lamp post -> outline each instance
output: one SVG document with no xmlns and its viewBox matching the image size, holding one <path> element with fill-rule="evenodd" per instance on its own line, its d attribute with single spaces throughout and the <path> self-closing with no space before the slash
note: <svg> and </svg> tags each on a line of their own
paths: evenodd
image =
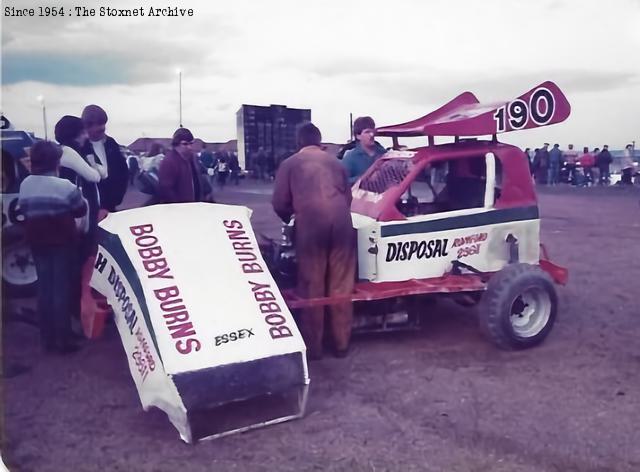
<svg viewBox="0 0 640 472">
<path fill-rule="evenodd" d="M 183 127 L 182 122 L 182 71 L 180 68 L 176 69 L 176 73 L 178 74 L 179 80 L 179 127 L 181 128 Z"/>
<path fill-rule="evenodd" d="M 44 96 L 40 95 L 36 99 L 41 103 L 42 107 L 43 123 L 45 140 L 48 140 L 47 124 L 46 115 L 46 106 Z"/>
</svg>

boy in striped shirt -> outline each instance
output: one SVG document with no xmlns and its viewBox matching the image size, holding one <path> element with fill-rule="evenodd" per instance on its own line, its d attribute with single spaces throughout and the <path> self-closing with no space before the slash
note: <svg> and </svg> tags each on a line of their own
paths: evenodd
<svg viewBox="0 0 640 472">
<path fill-rule="evenodd" d="M 78 350 L 79 346 L 74 343 L 71 327 L 72 293 L 72 283 L 77 271 L 79 234 L 75 218 L 84 216 L 87 211 L 87 203 L 76 186 L 67 180 L 58 177 L 59 164 L 62 152 L 59 146 L 49 141 L 39 141 L 32 146 L 30 154 L 32 175 L 25 178 L 20 187 L 19 204 L 25 219 L 26 238 L 32 250 L 38 276 L 38 312 L 40 320 L 41 336 L 45 350 L 63 353 L 70 353 Z"/>
</svg>

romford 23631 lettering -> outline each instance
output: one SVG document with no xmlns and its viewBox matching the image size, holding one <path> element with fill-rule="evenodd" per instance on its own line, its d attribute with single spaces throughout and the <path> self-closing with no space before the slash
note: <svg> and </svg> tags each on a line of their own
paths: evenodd
<svg viewBox="0 0 640 472">
<path fill-rule="evenodd" d="M 70 7 L 56 6 L 41 6 L 26 8 L 22 8 L 11 6 L 5 6 L 4 11 L 4 17 L 32 17 L 36 16 L 59 17 L 69 16 L 80 17 L 147 17 L 190 17 L 194 16 L 194 10 L 191 8 L 169 7 L 171 6 L 159 7 L 117 8 L 106 6 L 96 7 L 74 6 Z"/>
</svg>

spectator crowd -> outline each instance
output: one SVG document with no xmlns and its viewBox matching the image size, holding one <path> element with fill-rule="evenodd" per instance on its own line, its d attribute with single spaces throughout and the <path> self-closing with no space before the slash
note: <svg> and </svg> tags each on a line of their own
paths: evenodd
<svg viewBox="0 0 640 472">
<path fill-rule="evenodd" d="M 535 148 L 532 154 L 529 147 L 525 149 L 525 155 L 529 162 L 531 173 L 536 183 L 553 186 L 563 182 L 576 186 L 611 185 L 612 167 L 614 159 L 606 143 L 601 150 L 597 147 L 590 151 L 588 147 L 584 147 L 581 153 L 572 144 L 568 144 L 567 150 L 562 150 L 559 144 L 555 144 L 549 150 L 549 143 L 545 143 L 541 148 Z M 625 148 L 620 164 L 621 177 L 618 183 L 622 185 L 632 185 L 638 174 L 634 160 L 634 144 L 628 144 Z"/>
</svg>

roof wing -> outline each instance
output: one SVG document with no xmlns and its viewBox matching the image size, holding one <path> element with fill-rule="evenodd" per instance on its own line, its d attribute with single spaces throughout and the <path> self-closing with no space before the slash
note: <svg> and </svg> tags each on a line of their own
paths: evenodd
<svg viewBox="0 0 640 472">
<path fill-rule="evenodd" d="M 489 104 L 481 104 L 471 92 L 465 92 L 435 111 L 420 118 L 406 123 L 378 128 L 376 133 L 381 136 L 481 136 L 539 127 L 562 122 L 569 116 L 571 108 L 565 96 L 555 83 L 548 81 L 535 87 L 514 100 Z"/>
</svg>

